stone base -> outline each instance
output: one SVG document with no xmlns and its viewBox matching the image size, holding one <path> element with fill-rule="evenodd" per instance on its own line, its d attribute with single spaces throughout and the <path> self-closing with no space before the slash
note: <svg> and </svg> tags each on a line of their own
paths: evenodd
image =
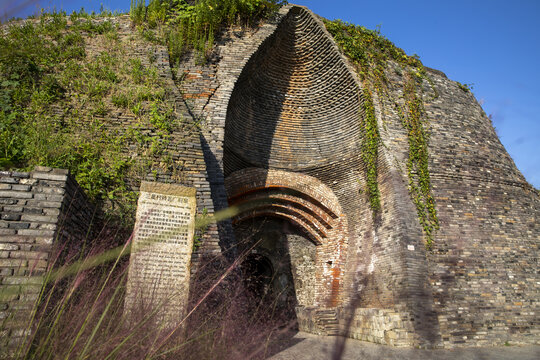
<svg viewBox="0 0 540 360">
<path fill-rule="evenodd" d="M 296 310 L 299 327 L 299 330 L 319 335 L 341 335 L 359 340 L 399 347 L 413 347 L 418 345 L 417 335 L 415 336 L 412 324 L 408 319 L 409 315 L 405 313 L 400 313 L 390 309 L 360 308 L 353 311 L 337 308 L 326 309 L 317 307 L 297 307 Z"/>
</svg>

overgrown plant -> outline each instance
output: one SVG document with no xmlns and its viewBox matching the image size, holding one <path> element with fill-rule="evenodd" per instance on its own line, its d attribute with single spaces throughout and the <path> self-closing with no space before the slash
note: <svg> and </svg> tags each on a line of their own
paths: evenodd
<svg viewBox="0 0 540 360">
<path fill-rule="evenodd" d="M 432 248 L 433 234 L 438 228 L 438 220 L 431 188 L 428 164 L 428 134 L 424 127 L 425 113 L 422 99 L 416 82 L 425 79 L 432 84 L 417 56 L 409 56 L 387 39 L 381 35 L 379 30 L 371 30 L 337 20 L 332 21 L 324 20 L 325 26 L 340 47 L 356 66 L 358 75 L 363 82 L 364 117 L 361 121 L 363 126 L 362 158 L 366 167 L 366 189 L 374 215 L 380 208 L 380 194 L 378 188 L 377 173 L 377 161 L 378 153 L 377 149 L 380 144 L 380 138 L 373 104 L 372 91 L 376 91 L 380 99 L 386 98 L 393 102 L 396 107 L 402 123 L 408 134 L 409 156 L 407 166 L 409 181 L 409 191 L 417 209 L 418 216 L 426 237 L 426 248 Z M 386 73 L 389 61 L 393 61 L 406 70 L 407 81 L 404 87 L 404 110 L 398 101 L 389 95 Z"/>
<path fill-rule="evenodd" d="M 0 168 L 30 170 L 37 165 L 64 168 L 69 170 L 92 200 L 109 204 L 106 208 L 109 214 L 127 225 L 132 221 L 135 196 L 127 179 L 144 179 L 152 168 L 171 166 L 171 158 L 163 155 L 170 141 L 170 135 L 177 125 L 172 106 L 166 99 L 165 88 L 154 65 L 143 65 L 139 59 L 127 59 L 128 45 L 119 39 L 117 29 L 111 21 L 94 21 L 91 16 L 82 11 L 70 16 L 71 25 L 65 13 L 42 14 L 40 18 L 20 24 L 7 24 L 5 35 L 0 38 Z M 126 128 L 115 128 L 108 119 L 113 112 L 127 113 L 136 120 Z M 103 51 L 87 51 L 86 40 L 90 34 Z M 126 144 L 131 144 L 130 154 L 126 152 Z"/>
<path fill-rule="evenodd" d="M 106 235 L 89 242 L 94 245 L 83 258 L 73 257 L 74 261 L 63 266 L 51 268 L 45 276 L 46 284 L 36 302 L 37 306 L 28 326 L 28 336 L 15 353 L 14 359 L 46 359 L 55 358 L 88 359 L 226 359 L 265 358 L 274 352 L 282 338 L 290 336 L 290 331 L 297 325 L 290 319 L 281 317 L 275 306 L 280 294 L 262 299 L 255 297 L 243 284 L 240 270 L 243 259 L 252 251 L 253 243 L 247 252 L 240 254 L 231 265 L 219 256 L 207 260 L 199 265 L 196 277 L 192 280 L 190 300 L 186 316 L 173 325 L 159 321 L 159 312 L 168 299 L 160 303 L 143 301 L 130 308 L 129 317 L 124 312 L 124 294 L 126 290 L 127 258 L 131 250 L 131 236 L 123 245 L 112 249 L 97 244 L 109 244 L 117 242 Z M 234 207 L 215 214 L 215 219 L 202 219 L 196 222 L 196 228 L 201 228 L 214 221 L 228 218 L 236 213 Z M 158 232 L 155 237 L 164 236 Z"/>
<path fill-rule="evenodd" d="M 374 107 L 371 92 L 368 86 L 365 86 L 363 90 L 363 95 L 364 115 L 361 119 L 363 132 L 363 140 L 361 150 L 362 159 L 366 168 L 367 188 L 368 196 L 371 208 L 374 213 L 380 210 L 380 192 L 378 186 L 378 173 L 377 169 L 378 153 L 378 149 L 380 142 L 380 136 L 374 111 Z"/>
<path fill-rule="evenodd" d="M 183 0 L 151 0 L 145 9 L 145 0 L 132 0 L 130 13 L 132 21 L 141 28 L 144 35 L 157 41 L 164 38 L 169 50 L 171 64 L 175 65 L 186 50 L 193 49 L 198 52 L 203 59 L 208 56 L 214 44 L 214 40 L 221 28 L 234 24 L 253 25 L 262 19 L 267 18 L 273 14 L 283 5 L 288 2 L 281 0 L 201 0 L 189 3 Z M 152 31 L 157 31 L 159 36 L 152 35 Z"/>
<path fill-rule="evenodd" d="M 405 98 L 405 114 L 398 106 L 398 113 L 400 116 L 402 124 L 407 131 L 409 148 L 409 156 L 407 164 L 407 170 L 409 178 L 409 189 L 414 203 L 416 207 L 418 216 L 426 237 L 426 245 L 428 249 L 432 249 L 434 232 L 439 228 L 439 224 L 434 201 L 431 191 L 431 185 L 428 160 L 428 134 L 423 124 L 423 120 L 426 116 L 422 99 L 415 93 L 416 82 L 414 77 L 409 75 L 404 88 Z"/>
</svg>

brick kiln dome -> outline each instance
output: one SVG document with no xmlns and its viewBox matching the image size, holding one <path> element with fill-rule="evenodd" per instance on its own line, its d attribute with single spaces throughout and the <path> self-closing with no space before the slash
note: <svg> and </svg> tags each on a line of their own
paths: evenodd
<svg viewBox="0 0 540 360">
<path fill-rule="evenodd" d="M 321 23 L 303 8 L 294 7 L 280 24 L 274 34 L 264 41 L 248 62 L 236 83 L 228 108 L 225 131 L 226 173 L 250 166 L 269 168 L 304 170 L 350 158 L 358 151 L 360 138 L 358 86 L 338 50 L 328 36 Z"/>
</svg>

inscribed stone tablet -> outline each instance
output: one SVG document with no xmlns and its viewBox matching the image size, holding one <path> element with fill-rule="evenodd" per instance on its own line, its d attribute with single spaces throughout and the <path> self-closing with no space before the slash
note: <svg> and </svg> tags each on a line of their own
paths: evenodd
<svg viewBox="0 0 540 360">
<path fill-rule="evenodd" d="M 126 310 L 130 312 L 150 307 L 160 307 L 158 320 L 163 321 L 172 326 L 181 321 L 185 315 L 189 291 L 190 262 L 193 244 L 194 228 L 194 222 L 196 203 L 195 197 L 196 189 L 173 184 L 143 182 L 140 189 L 129 269 L 126 299 Z"/>
</svg>

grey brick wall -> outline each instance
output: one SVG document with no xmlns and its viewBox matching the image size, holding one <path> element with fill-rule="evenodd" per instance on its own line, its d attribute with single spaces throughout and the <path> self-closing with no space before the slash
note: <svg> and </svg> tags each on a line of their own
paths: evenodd
<svg viewBox="0 0 540 360">
<path fill-rule="evenodd" d="M 83 243 L 91 237 L 95 207 L 88 201 L 84 193 L 66 170 L 37 167 L 31 172 L 0 171 L 0 300 L 1 348 L 6 349 L 15 347 L 27 333 L 30 313 L 36 304 L 43 282 L 43 277 L 49 268 L 59 264 L 68 256 L 79 253 Z"/>
<path fill-rule="evenodd" d="M 261 26 L 254 31 L 231 29 L 223 35 L 212 63 L 205 67 L 188 58 L 179 72 L 185 79 L 179 86 L 193 111 L 203 122 L 202 134 L 215 164 L 209 171 L 209 180 L 218 195 L 219 207 L 226 205 L 227 195 L 222 189 L 228 175 L 242 168 L 256 167 L 300 172 L 318 179 L 330 187 L 339 200 L 348 220 L 348 250 L 339 281 L 339 306 L 334 311 L 335 322 L 350 336 L 388 344 L 455 347 L 510 343 L 534 343 L 539 341 L 537 260 L 539 236 L 538 220 L 539 200 L 537 192 L 527 184 L 500 143 L 488 119 L 472 95 L 462 90 L 438 71 L 428 71 L 435 88 L 427 82 L 423 84 L 430 138 L 430 169 L 441 229 L 435 236 L 434 251 L 426 251 L 421 226 L 408 190 L 406 168 L 408 153 L 407 135 L 390 100 L 375 97 L 376 113 L 383 142 L 379 150 L 379 182 L 382 210 L 380 216 L 373 220 L 363 188 L 365 170 L 358 155 L 360 134 L 356 135 L 354 123 L 337 135 L 332 133 L 352 112 L 362 116 L 360 104 L 342 101 L 344 111 L 317 105 L 317 99 L 332 82 L 320 80 L 310 66 L 322 73 L 332 70 L 323 64 L 326 58 L 335 56 L 334 68 L 341 66 L 349 71 L 353 84 L 336 88 L 336 93 L 361 87 L 346 59 L 338 54 L 319 23 L 308 12 L 289 6 L 282 9 L 277 19 Z M 390 98 L 400 101 L 405 81 L 392 63 L 387 72 L 390 82 Z M 307 330 L 317 322 L 317 309 L 298 311 Z M 315 96 L 301 88 L 318 80 L 322 89 Z M 312 143 L 321 128 L 325 133 L 317 143 L 329 143 L 320 149 Z M 324 112 L 335 120 L 325 129 Z M 310 121 L 321 126 L 310 130 Z M 341 154 L 342 162 L 332 160 Z M 381 325 L 389 335 L 380 332 Z M 303 52 L 302 44 L 310 44 Z"/>
</svg>

